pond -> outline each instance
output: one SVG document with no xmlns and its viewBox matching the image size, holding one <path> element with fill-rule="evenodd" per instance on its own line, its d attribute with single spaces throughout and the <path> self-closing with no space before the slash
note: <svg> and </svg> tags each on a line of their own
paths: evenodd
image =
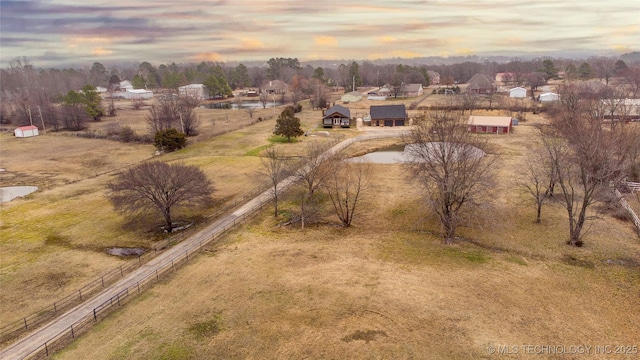
<svg viewBox="0 0 640 360">
<path fill-rule="evenodd" d="M 263 104 L 259 101 L 244 101 L 240 102 L 228 101 L 220 102 L 206 104 L 201 106 L 201 108 L 214 109 L 230 109 L 234 110 L 243 109 L 250 109 L 248 108 L 257 109 L 263 109 Z M 279 106 L 284 104 L 280 102 L 276 102 L 270 101 L 266 104 L 266 108 L 272 108 L 275 106 Z"/>
<path fill-rule="evenodd" d="M 0 203 L 8 202 L 18 197 L 23 197 L 32 193 L 38 190 L 38 187 L 34 186 L 14 186 L 10 187 L 0 187 Z"/>
<path fill-rule="evenodd" d="M 396 145 L 380 150 L 366 154 L 362 156 L 352 158 L 348 160 L 352 162 L 363 161 L 380 164 L 391 164 L 409 162 L 413 159 L 412 153 L 417 149 L 417 145 L 413 144 L 407 145 Z M 445 152 L 450 149 L 454 151 L 453 158 L 459 156 L 457 153 L 464 151 L 459 148 L 454 148 L 441 145 L 449 143 L 443 143 L 434 142 L 424 144 L 430 148 L 430 152 L 433 156 L 441 151 Z M 464 150 L 465 155 L 475 158 L 479 158 L 485 155 L 483 151 L 477 148 L 471 146 Z"/>
</svg>

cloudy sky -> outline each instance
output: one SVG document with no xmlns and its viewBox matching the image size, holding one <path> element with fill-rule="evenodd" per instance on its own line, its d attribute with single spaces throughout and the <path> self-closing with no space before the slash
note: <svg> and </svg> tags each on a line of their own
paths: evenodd
<svg viewBox="0 0 640 360">
<path fill-rule="evenodd" d="M 219 0 L 0 0 L 0 62 L 3 67 L 16 56 L 26 56 L 37 66 L 91 65 L 95 60 L 106 64 L 148 61 L 155 65 L 163 63 L 194 63 L 202 61 L 230 61 L 267 60 L 272 57 L 296 57 L 302 61 L 321 59 L 352 59 L 359 60 L 398 57 L 477 55 L 499 54 L 512 56 L 524 52 L 548 53 L 563 50 L 587 50 L 610 55 L 640 50 L 640 0 L 536 0 L 528 1 L 498 0 Z"/>
</svg>

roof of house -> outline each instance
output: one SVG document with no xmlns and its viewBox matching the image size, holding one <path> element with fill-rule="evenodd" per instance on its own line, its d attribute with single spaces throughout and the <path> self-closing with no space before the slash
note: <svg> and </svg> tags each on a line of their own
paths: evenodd
<svg viewBox="0 0 640 360">
<path fill-rule="evenodd" d="M 331 116 L 336 113 L 344 117 L 349 118 L 350 118 L 350 111 L 349 109 L 339 105 L 336 105 L 326 110 L 324 114 L 324 118 Z"/>
<path fill-rule="evenodd" d="M 520 90 L 525 90 L 526 92 L 526 88 L 520 87 L 516 87 L 509 89 L 509 91 Z"/>
<path fill-rule="evenodd" d="M 507 127 L 511 125 L 512 117 L 486 116 L 470 116 L 467 122 L 468 125 L 483 126 L 500 126 Z"/>
<path fill-rule="evenodd" d="M 422 84 L 418 83 L 414 83 L 416 84 L 407 84 L 405 87 L 405 91 L 410 92 L 417 92 L 422 88 Z"/>
<path fill-rule="evenodd" d="M 38 129 L 37 126 L 32 125 L 29 125 L 25 126 L 21 126 L 16 129 L 17 130 L 25 131 L 28 130 L 36 130 Z"/>
<path fill-rule="evenodd" d="M 370 107 L 371 119 L 375 120 L 378 119 L 406 119 L 407 115 L 405 105 L 375 105 Z"/>
<path fill-rule="evenodd" d="M 476 74 L 467 82 L 468 86 L 468 88 L 490 88 L 493 86 L 494 80 L 490 78 L 483 74 Z"/>
</svg>

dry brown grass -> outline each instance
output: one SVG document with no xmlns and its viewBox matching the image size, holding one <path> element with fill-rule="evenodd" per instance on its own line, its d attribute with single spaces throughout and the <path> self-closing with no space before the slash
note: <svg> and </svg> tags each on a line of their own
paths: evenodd
<svg viewBox="0 0 640 360">
<path fill-rule="evenodd" d="M 513 135 L 493 138 L 494 152 L 502 157 L 495 203 L 484 225 L 460 229 L 458 242 L 452 246 L 443 246 L 436 223 L 424 215 L 415 187 L 410 184 L 399 165 L 375 165 L 375 181 L 362 213 L 348 230 L 336 227 L 331 212 L 325 213 L 326 224 L 300 231 L 297 227 L 280 227 L 267 208 L 255 221 L 230 234 L 226 239 L 98 325 L 56 357 L 60 359 L 250 358 L 257 359 L 304 358 L 392 358 L 396 359 L 423 358 L 494 358 L 486 351 L 489 345 L 568 345 L 637 344 L 640 323 L 637 309 L 640 304 L 640 244 L 631 224 L 606 216 L 594 225 L 582 249 L 566 247 L 566 222 L 561 208 L 545 207 L 542 224 L 534 224 L 534 207 L 515 183 L 535 129 L 529 125 L 518 127 Z"/>
<path fill-rule="evenodd" d="M 640 331 L 637 309 L 640 304 L 640 245 L 631 224 L 606 216 L 595 224 L 582 250 L 564 246 L 567 230 L 563 211 L 553 206 L 543 209 L 543 224 L 534 224 L 535 208 L 516 183 L 540 118 L 531 118 L 508 136 L 492 137 L 492 156 L 501 155 L 498 181 L 492 207 L 480 218 L 493 220 L 479 226 L 461 228 L 457 244 L 443 247 L 436 222 L 425 216 L 414 186 L 408 182 L 399 165 L 377 165 L 371 194 L 351 229 L 338 228 L 329 210 L 325 214 L 326 224 L 304 230 L 278 226 L 268 210 L 177 272 L 96 326 L 56 358 L 126 359 L 193 358 L 488 358 L 487 345 L 634 344 Z M 63 296 L 104 272 L 125 261 L 103 253 L 105 246 L 149 246 L 155 238 L 145 231 L 126 227 L 128 221 L 113 212 L 104 197 L 105 184 L 112 177 L 110 170 L 151 157 L 153 149 L 149 146 L 50 135 L 21 141 L 2 135 L 1 182 L 10 186 L 23 176 L 4 177 L 16 172 L 43 185 L 45 190 L 1 206 L 0 231 L 0 319 L 12 320 L 50 303 L 51 296 Z M 326 138 L 301 137 L 295 144 L 273 144 L 269 141 L 275 118 L 248 126 L 246 112 L 199 109 L 204 119 L 201 133 L 186 149 L 159 158 L 166 161 L 181 161 L 200 166 L 217 186 L 216 198 L 229 200 L 256 186 L 252 173 L 260 165 L 256 155 L 267 146 L 279 146 L 292 156 L 299 152 L 307 141 L 322 141 Z M 307 110 L 299 115 L 306 131 L 316 130 L 320 112 Z M 348 150 L 354 154 L 389 145 L 392 141 L 359 144 Z M 143 125 L 125 110 L 119 114 L 138 131 L 144 131 Z M 242 128 L 214 138 L 210 137 L 223 126 Z M 90 171 L 80 164 L 84 154 L 96 164 Z M 353 136 L 357 129 L 328 131 Z M 282 207 L 295 210 L 295 204 L 285 202 Z M 24 162 L 37 153 L 33 164 Z M 108 118 L 94 127 L 116 119 Z"/>
<path fill-rule="evenodd" d="M 1 153 L 0 162 L 0 186 L 34 185 L 40 188 L 35 194 L 0 205 L 0 323 L 4 325 L 48 306 L 110 270 L 130 261 L 107 255 L 104 250 L 110 247 L 139 247 L 150 248 L 159 237 L 156 230 L 162 222 L 155 216 L 131 219 L 115 213 L 105 197 L 106 185 L 120 169 L 155 157 L 153 145 L 124 143 L 108 140 L 77 137 L 72 133 L 49 133 L 45 135 L 24 139 L 15 138 L 6 133 L 0 134 Z M 189 139 L 190 145 L 184 150 L 154 158 L 163 161 L 178 161 L 199 166 L 214 183 L 216 190 L 214 196 L 221 206 L 243 196 L 260 185 L 254 175 L 261 161 L 257 156 L 261 150 L 272 144 L 269 140 L 275 117 L 261 122 L 251 121 L 245 111 L 198 109 L 203 120 L 200 135 Z M 117 117 L 105 117 L 103 121 L 90 123 L 88 131 L 103 134 L 112 123 L 130 126 L 139 134 L 146 132 L 145 110 L 131 110 L 129 102 L 121 101 Z M 307 111 L 300 115 L 305 129 L 312 129 L 319 123 L 315 112 Z M 305 141 L 325 140 L 313 138 L 304 138 L 298 143 L 291 146 L 275 145 L 290 149 L 300 149 Z M 272 115 L 281 109 L 257 110 L 253 117 Z M 192 217 L 200 214 L 185 210 L 175 213 L 179 217 Z"/>
</svg>

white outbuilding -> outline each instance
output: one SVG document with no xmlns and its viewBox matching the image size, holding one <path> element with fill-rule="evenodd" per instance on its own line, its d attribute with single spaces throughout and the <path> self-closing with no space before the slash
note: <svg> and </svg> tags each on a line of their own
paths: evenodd
<svg viewBox="0 0 640 360">
<path fill-rule="evenodd" d="M 544 93 L 539 95 L 538 100 L 541 102 L 550 102 L 559 101 L 561 96 L 555 93 L 549 92 L 548 93 Z"/>
<path fill-rule="evenodd" d="M 16 128 L 14 131 L 15 138 L 16 137 L 24 138 L 29 137 L 38 136 L 39 134 L 38 129 L 36 126 L 32 125 L 27 125 L 29 126 L 24 126 Z"/>
<path fill-rule="evenodd" d="M 527 91 L 525 88 L 521 87 L 514 87 L 509 90 L 509 97 L 512 98 L 526 98 Z"/>
<path fill-rule="evenodd" d="M 187 85 L 178 87 L 180 97 L 187 97 L 185 96 L 201 99 L 209 99 L 208 92 L 204 84 L 191 84 Z"/>
</svg>

